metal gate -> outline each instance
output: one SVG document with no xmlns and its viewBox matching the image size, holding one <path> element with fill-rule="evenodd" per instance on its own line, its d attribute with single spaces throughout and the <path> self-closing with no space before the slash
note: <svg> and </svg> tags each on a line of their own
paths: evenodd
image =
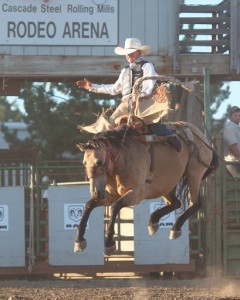
<svg viewBox="0 0 240 300">
<path fill-rule="evenodd" d="M 223 191 L 223 223 L 223 263 L 224 275 L 240 275 L 240 178 L 232 178 L 224 174 L 226 179 Z"/>
<path fill-rule="evenodd" d="M 190 235 L 189 243 L 190 245 L 190 264 L 183 263 L 153 264 L 136 265 L 134 261 L 134 231 L 129 229 L 133 228 L 134 218 L 133 208 L 127 208 L 120 213 L 118 217 L 115 229 L 116 234 L 115 237 L 117 248 L 116 254 L 110 257 L 104 256 L 104 265 L 96 267 L 94 266 L 53 266 L 49 264 L 48 209 L 48 203 L 42 201 L 41 192 L 43 186 L 40 179 L 43 174 L 55 174 L 63 176 L 63 169 L 67 166 L 68 171 L 80 173 L 84 176 L 82 171 L 75 161 L 72 170 L 70 165 L 65 163 L 65 166 L 49 166 L 45 163 L 36 162 L 22 165 L 13 166 L 9 161 L 9 165 L 1 164 L 1 177 L 4 173 L 5 182 L 10 182 L 5 180 L 7 176 L 13 177 L 17 169 L 19 174 L 25 174 L 24 180 L 25 196 L 25 233 L 26 266 L 15 268 L 0 268 L 0 275 L 17 274 L 40 274 L 69 273 L 92 274 L 100 273 L 131 272 L 137 273 L 170 272 L 182 273 L 185 272 L 195 272 L 202 269 L 203 242 L 202 237 L 203 232 L 202 227 L 202 221 L 203 213 L 201 212 L 191 220 L 189 225 Z M 105 230 L 110 216 L 110 208 L 106 207 L 104 213 L 104 224 Z M 30 176 L 32 166 L 34 171 L 33 184 L 31 185 Z M 52 183 L 57 186 L 57 182 Z M 34 218 L 34 227 L 32 223 Z"/>
<path fill-rule="evenodd" d="M 216 172 L 212 177 L 208 179 L 206 196 L 204 200 L 205 205 L 204 210 L 205 217 L 204 215 L 205 224 L 204 228 L 205 236 L 205 251 L 207 271 L 211 273 L 232 276 L 236 276 L 240 274 L 240 178 L 234 178 L 229 175 L 226 168 L 226 163 L 220 158 L 220 165 Z M 222 143 L 222 139 L 220 136 L 217 140 L 220 157 L 223 157 L 221 154 Z"/>
</svg>

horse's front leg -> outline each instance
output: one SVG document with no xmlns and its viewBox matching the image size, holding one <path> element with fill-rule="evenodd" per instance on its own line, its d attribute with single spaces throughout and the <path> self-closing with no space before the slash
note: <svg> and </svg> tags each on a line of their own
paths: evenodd
<svg viewBox="0 0 240 300">
<path fill-rule="evenodd" d="M 77 235 L 75 241 L 74 248 L 74 252 L 76 252 L 83 251 L 87 246 L 87 242 L 84 237 L 85 232 L 88 220 L 91 212 L 95 207 L 99 206 L 103 205 L 102 204 L 92 199 L 88 201 L 87 201 L 82 217 L 77 229 Z"/>
<path fill-rule="evenodd" d="M 110 255 L 114 253 L 116 249 L 116 244 L 114 240 L 113 239 L 114 233 L 115 235 L 114 228 L 116 218 L 118 214 L 123 207 L 126 207 L 131 206 L 139 202 L 140 201 L 135 199 L 139 199 L 139 195 L 138 195 L 131 190 L 131 191 L 128 192 L 123 196 L 116 201 L 111 207 L 111 215 L 106 234 L 105 243 L 105 251 L 104 251 L 106 255 Z"/>
<path fill-rule="evenodd" d="M 181 203 L 175 195 L 175 191 L 171 192 L 166 196 L 163 197 L 167 205 L 159 209 L 158 209 L 151 214 L 148 226 L 148 231 L 151 236 L 156 233 L 159 228 L 159 220 L 164 216 L 181 207 Z"/>
</svg>

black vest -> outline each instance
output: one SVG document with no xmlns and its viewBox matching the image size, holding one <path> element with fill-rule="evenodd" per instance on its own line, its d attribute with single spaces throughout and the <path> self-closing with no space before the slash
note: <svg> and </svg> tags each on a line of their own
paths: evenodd
<svg viewBox="0 0 240 300">
<path fill-rule="evenodd" d="M 133 69 L 129 69 L 131 68 L 129 66 L 125 67 L 125 71 L 123 76 L 122 87 L 122 95 L 124 96 L 132 93 L 132 88 L 137 79 L 142 77 L 143 76 L 143 72 L 142 67 L 148 61 L 142 60 L 138 62 L 137 62 Z"/>
<path fill-rule="evenodd" d="M 132 74 L 132 85 L 133 87 L 137 79 L 141 78 L 143 76 L 143 72 L 142 67 L 146 62 L 147 64 L 147 61 L 141 60 L 140 62 L 136 63 L 136 65 L 132 70 L 131 68 Z"/>
</svg>

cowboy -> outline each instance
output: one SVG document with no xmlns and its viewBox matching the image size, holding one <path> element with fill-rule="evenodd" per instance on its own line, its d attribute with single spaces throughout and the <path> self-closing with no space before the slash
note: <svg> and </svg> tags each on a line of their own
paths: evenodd
<svg viewBox="0 0 240 300">
<path fill-rule="evenodd" d="M 240 125 L 239 127 L 240 119 L 240 108 L 236 106 L 234 106 L 229 109 L 228 114 L 230 121 L 224 129 L 223 135 L 224 145 L 224 157 L 225 161 L 230 162 L 240 162 Z M 234 164 L 236 165 L 230 164 L 232 165 L 226 165 L 226 167 L 231 176 L 236 177 L 240 177 L 240 164 Z"/>
<path fill-rule="evenodd" d="M 137 79 L 144 77 L 150 77 L 158 75 L 155 70 L 153 64 L 143 59 L 143 55 L 149 54 L 151 50 L 148 45 L 143 45 L 139 39 L 135 38 L 126 38 L 124 48 L 120 47 L 115 47 L 115 53 L 118 55 L 125 55 L 127 61 L 129 65 L 121 70 L 120 74 L 117 80 L 114 84 L 98 84 L 92 83 L 86 79 L 77 81 L 76 83 L 78 87 L 88 90 L 95 93 L 102 93 L 114 95 L 122 93 L 122 99 L 120 104 L 109 118 L 109 122 L 113 125 L 117 125 L 121 117 L 128 115 L 132 111 L 137 111 L 135 98 L 134 100 L 132 96 L 132 89 Z M 141 113 L 137 116 L 141 118 L 148 126 L 148 132 L 164 136 L 168 136 L 167 141 L 172 147 L 178 151 L 180 151 L 180 143 L 179 141 L 166 126 L 159 122 L 161 117 L 161 112 L 158 108 L 158 103 L 154 103 L 154 101 L 149 100 L 151 94 L 157 81 L 149 79 L 142 82 L 142 86 L 140 94 L 138 98 L 138 103 L 142 104 L 143 109 L 148 112 L 147 114 Z"/>
</svg>

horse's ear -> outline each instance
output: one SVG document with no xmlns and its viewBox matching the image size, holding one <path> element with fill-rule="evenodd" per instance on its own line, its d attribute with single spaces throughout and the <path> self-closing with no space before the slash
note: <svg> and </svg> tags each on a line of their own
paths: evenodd
<svg viewBox="0 0 240 300">
<path fill-rule="evenodd" d="M 87 144 L 83 143 L 77 143 L 76 145 L 80 150 L 81 151 L 85 151 L 87 147 Z"/>
</svg>

